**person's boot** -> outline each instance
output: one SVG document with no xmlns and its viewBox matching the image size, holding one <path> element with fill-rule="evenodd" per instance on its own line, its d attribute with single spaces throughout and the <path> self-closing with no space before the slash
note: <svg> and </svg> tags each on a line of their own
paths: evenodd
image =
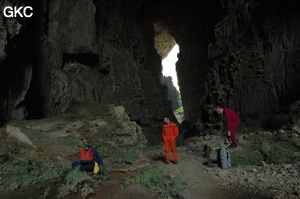
<svg viewBox="0 0 300 199">
<path fill-rule="evenodd" d="M 227 148 L 233 148 L 237 147 L 237 146 L 236 142 L 234 145 L 233 143 Z"/>
</svg>

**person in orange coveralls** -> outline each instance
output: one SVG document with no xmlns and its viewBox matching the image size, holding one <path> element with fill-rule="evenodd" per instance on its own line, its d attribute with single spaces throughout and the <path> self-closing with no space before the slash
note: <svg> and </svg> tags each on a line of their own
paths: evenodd
<svg viewBox="0 0 300 199">
<path fill-rule="evenodd" d="M 231 138 L 232 143 L 231 144 L 228 148 L 232 148 L 237 147 L 236 137 L 235 136 L 235 132 L 239 125 L 241 120 L 240 119 L 238 115 L 232 110 L 228 108 L 226 108 L 221 105 L 217 105 L 216 110 L 218 114 L 224 114 L 226 118 L 228 131 L 227 134 L 227 136 Z"/>
<path fill-rule="evenodd" d="M 168 116 L 164 116 L 164 119 L 165 125 L 163 125 L 162 130 L 162 137 L 164 142 L 165 154 L 166 158 L 165 162 L 166 164 L 170 163 L 170 149 L 171 149 L 174 161 L 174 165 L 178 163 L 178 158 L 176 152 L 176 144 L 175 139 L 179 134 L 178 128 L 176 124 L 170 121 L 169 117 Z"/>
</svg>

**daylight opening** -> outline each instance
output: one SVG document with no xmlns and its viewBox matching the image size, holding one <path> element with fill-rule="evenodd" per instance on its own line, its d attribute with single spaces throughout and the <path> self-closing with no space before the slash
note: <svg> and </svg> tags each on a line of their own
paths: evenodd
<svg viewBox="0 0 300 199">
<path fill-rule="evenodd" d="M 183 117 L 183 111 L 180 94 L 177 76 L 176 67 L 176 63 L 178 60 L 179 47 L 176 43 L 175 39 L 164 26 L 159 23 L 154 23 L 155 36 L 154 39 L 154 46 L 157 51 L 157 53 L 161 56 L 162 60 L 162 83 L 166 85 L 168 89 L 168 98 L 172 103 L 172 108 L 178 121 L 181 122 Z"/>
<path fill-rule="evenodd" d="M 172 107 L 175 115 L 179 123 L 180 122 L 181 123 L 184 117 L 183 112 L 183 108 L 182 106 L 180 92 L 178 82 L 176 67 L 176 62 L 178 61 L 178 57 L 177 56 L 179 52 L 179 47 L 176 43 L 172 50 L 168 53 L 167 57 L 162 60 L 162 66 L 163 82 L 168 88 L 168 99 L 172 101 Z"/>
<path fill-rule="evenodd" d="M 177 55 L 179 52 L 179 47 L 176 43 L 175 45 L 171 51 L 169 53 L 166 58 L 162 60 L 162 65 L 163 69 L 162 72 L 164 76 L 168 77 L 168 76 L 172 77 L 173 84 L 178 91 L 179 91 L 178 81 L 177 76 L 176 67 L 176 63 L 178 60 Z"/>
</svg>

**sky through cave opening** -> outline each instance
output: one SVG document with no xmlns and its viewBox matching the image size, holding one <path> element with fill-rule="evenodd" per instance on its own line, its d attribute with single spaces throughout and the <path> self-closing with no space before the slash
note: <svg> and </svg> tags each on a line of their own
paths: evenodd
<svg viewBox="0 0 300 199">
<path fill-rule="evenodd" d="M 177 77 L 176 67 L 176 63 L 178 60 L 177 55 L 179 52 L 179 46 L 176 44 L 165 59 L 162 60 L 162 64 L 163 68 L 162 72 L 164 76 L 168 77 L 168 76 L 172 77 L 173 84 L 179 92 L 178 80 Z"/>
<path fill-rule="evenodd" d="M 180 93 L 180 89 L 178 83 L 177 73 L 176 68 L 176 62 L 178 61 L 178 57 L 177 56 L 179 52 L 179 47 L 176 43 L 174 46 L 168 54 L 162 61 L 162 73 L 164 77 L 165 75 L 165 79 L 164 83 L 168 86 L 168 97 L 172 102 L 172 107 L 176 117 L 179 122 L 183 121 L 184 116 Z M 172 90 L 172 86 L 170 89 L 170 86 L 168 82 L 172 82 L 173 88 Z"/>
</svg>

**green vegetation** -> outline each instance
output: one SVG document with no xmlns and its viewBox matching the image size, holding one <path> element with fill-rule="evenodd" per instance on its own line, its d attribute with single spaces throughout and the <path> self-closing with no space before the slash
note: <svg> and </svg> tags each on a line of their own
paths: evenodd
<svg viewBox="0 0 300 199">
<path fill-rule="evenodd" d="M 232 166 L 237 167 L 235 166 L 244 165 L 261 165 L 261 161 L 264 161 L 264 157 L 262 155 L 259 151 L 256 151 L 244 149 L 245 150 L 241 150 L 233 152 L 232 151 L 231 158 Z"/>
<path fill-rule="evenodd" d="M 130 147 L 130 145 L 123 143 L 125 142 L 121 139 L 116 139 L 115 142 L 114 148 L 118 148 L 116 149 L 121 148 L 125 148 Z"/>
<path fill-rule="evenodd" d="M 77 167 L 70 172 L 69 172 L 65 178 L 66 184 L 63 184 L 59 189 L 59 193 L 57 197 L 60 198 L 64 198 L 62 197 L 72 194 L 70 193 L 75 193 L 80 192 L 82 197 L 82 198 L 86 198 L 91 194 L 93 193 L 93 190 L 91 186 L 92 178 L 85 172 L 81 172 L 79 169 L 79 167 Z"/>
<path fill-rule="evenodd" d="M 72 138 L 68 137 L 62 137 L 64 138 L 59 138 L 57 139 L 57 143 L 64 145 L 73 146 L 71 147 L 76 147 L 77 145 L 77 139 L 73 137 Z"/>
<path fill-rule="evenodd" d="M 293 157 L 294 155 L 293 151 L 287 149 L 278 145 L 273 144 L 272 146 L 271 144 L 272 149 L 270 155 L 267 159 L 267 163 L 279 164 L 284 163 L 291 163 L 293 161 Z"/>
<path fill-rule="evenodd" d="M 138 155 L 138 152 L 136 148 L 132 147 L 130 147 L 120 150 L 119 151 L 115 157 L 111 159 L 111 162 L 116 164 L 120 164 L 124 163 L 128 164 L 132 164 L 135 159 Z"/>
<path fill-rule="evenodd" d="M 59 165 L 53 166 L 46 166 L 38 162 L 34 161 L 23 161 L 13 160 L 0 165 L 0 175 L 2 176 L 0 179 L 0 191 L 10 191 L 21 190 L 29 187 L 33 187 L 38 190 L 42 188 L 43 184 L 49 181 L 49 182 L 54 183 L 60 181 L 65 174 L 66 173 L 66 169 Z"/>
<path fill-rule="evenodd" d="M 143 151 L 150 151 L 157 150 L 161 149 L 161 145 L 157 145 L 153 146 L 147 145 L 144 149 L 143 147 Z"/>
<path fill-rule="evenodd" d="M 138 149 L 129 145 L 124 143 L 124 141 L 120 139 L 115 139 L 114 142 L 112 149 L 108 152 L 110 152 L 110 154 L 114 154 L 114 156 L 111 160 L 112 163 L 117 164 L 121 164 L 125 163 L 128 164 L 132 164 L 135 159 L 138 155 Z"/>
<path fill-rule="evenodd" d="M 52 190 L 50 186 L 45 186 L 48 184 L 54 185 L 63 181 L 66 183 L 61 185 L 58 189 L 58 193 L 57 198 L 62 198 L 68 195 L 75 193 L 80 193 L 82 198 L 86 198 L 93 193 L 92 182 L 92 177 L 85 172 L 81 172 L 78 167 L 74 169 L 69 170 L 61 166 L 62 165 L 48 166 L 44 165 L 36 161 L 23 161 L 13 160 L 0 165 L 0 191 L 6 192 L 8 193 L 18 191 L 25 191 L 28 189 L 33 189 L 37 191 L 44 190 L 44 192 L 40 198 L 48 198 L 50 195 L 50 193 L 56 193 L 56 191 Z"/>
<path fill-rule="evenodd" d="M 183 113 L 184 111 L 182 106 L 180 107 L 176 110 L 174 111 L 177 113 Z"/>
<path fill-rule="evenodd" d="M 99 153 L 111 154 L 110 155 L 115 153 L 112 152 L 114 151 L 110 149 L 105 147 L 101 147 L 100 145 L 95 145 L 95 147 L 94 148 L 98 150 Z"/>
<path fill-rule="evenodd" d="M 137 174 L 135 177 L 131 178 L 125 178 L 122 184 L 126 187 L 133 183 L 141 184 L 145 186 L 151 191 L 159 194 L 161 197 L 166 198 L 174 197 L 178 198 L 189 199 L 190 197 L 190 193 L 186 190 L 183 187 L 182 183 L 177 179 L 172 179 L 165 176 L 158 170 L 156 169 L 152 169 L 154 170 L 144 170 Z"/>
<path fill-rule="evenodd" d="M 292 163 L 297 161 L 294 155 L 294 153 L 298 151 L 298 149 L 295 143 L 296 143 L 297 138 L 291 138 L 292 133 L 287 132 L 281 135 L 280 135 L 270 142 L 270 149 L 267 154 L 260 152 L 261 144 L 251 144 L 245 145 L 243 149 L 236 150 L 231 153 L 231 160 L 233 166 L 244 165 L 256 165 L 258 166 L 262 164 L 262 160 L 268 164 L 273 164 Z"/>
</svg>

